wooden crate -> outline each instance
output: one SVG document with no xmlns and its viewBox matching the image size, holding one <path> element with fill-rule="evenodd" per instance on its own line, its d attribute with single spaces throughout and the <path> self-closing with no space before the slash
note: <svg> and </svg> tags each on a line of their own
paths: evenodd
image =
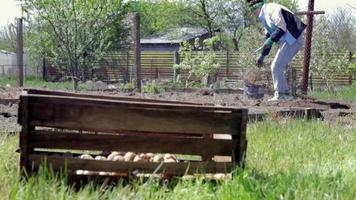
<svg viewBox="0 0 356 200">
<path fill-rule="evenodd" d="M 56 171 L 66 167 L 67 171 L 73 175 L 76 170 L 85 170 L 99 172 L 113 172 L 117 174 L 129 174 L 134 171 L 142 173 L 151 173 L 156 170 L 160 173 L 170 175 L 179 175 L 199 173 L 228 173 L 237 166 L 243 164 L 247 145 L 246 136 L 247 110 L 227 107 L 218 107 L 168 101 L 160 101 L 121 97 L 101 96 L 60 92 L 36 90 L 29 90 L 20 96 L 19 117 L 18 122 L 23 126 L 20 135 L 20 167 L 29 173 L 36 172 L 44 160 Z M 196 155 L 199 159 L 194 161 L 182 160 L 177 163 L 129 162 L 123 162 L 103 160 L 90 160 L 78 158 L 78 151 L 102 152 L 119 151 L 125 152 L 156 153 L 168 153 L 182 155 Z M 219 162 L 218 156 L 231 157 L 230 161 Z"/>
</svg>

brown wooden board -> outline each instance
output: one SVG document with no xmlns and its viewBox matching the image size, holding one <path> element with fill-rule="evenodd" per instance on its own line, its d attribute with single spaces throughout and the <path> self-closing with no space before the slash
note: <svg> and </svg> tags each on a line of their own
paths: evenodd
<svg viewBox="0 0 356 200">
<path fill-rule="evenodd" d="M 106 100 L 114 100 L 125 101 L 144 102 L 160 103 L 177 104 L 200 105 L 202 104 L 200 104 L 188 102 L 172 101 L 159 100 L 129 97 L 121 97 L 117 96 L 99 95 L 86 94 L 78 93 L 66 92 L 50 90 L 43 90 L 35 89 L 27 88 L 29 89 L 25 89 L 27 93 L 28 94 L 47 95 L 58 96 L 71 97 L 90 98 Z"/>
<path fill-rule="evenodd" d="M 177 154 L 200 155 L 210 152 L 212 155 L 231 156 L 236 144 L 234 144 L 232 140 L 225 140 L 209 139 L 194 137 L 174 137 L 158 135 L 131 135 L 123 134 L 119 135 L 97 134 L 69 133 L 65 133 L 42 131 L 36 131 L 29 134 L 29 140 L 28 145 L 32 148 L 61 149 L 86 150 L 91 150 L 120 151 L 127 152 L 131 151 L 143 153 L 143 152 L 160 153 L 173 153 Z"/>
<path fill-rule="evenodd" d="M 102 100 L 83 98 L 76 98 L 56 96 L 32 95 L 27 95 L 28 101 L 29 116 L 28 123 L 34 126 L 42 126 L 58 128 L 104 132 L 110 132 L 131 131 L 176 133 L 195 134 L 211 134 L 216 133 L 239 134 L 238 128 L 242 116 L 247 114 L 247 109 L 242 109 L 219 107 L 188 105 L 166 104 L 145 103 L 107 100 Z"/>
<path fill-rule="evenodd" d="M 157 169 L 160 163 L 144 162 L 126 162 L 95 160 L 91 160 L 76 158 L 68 158 L 57 156 L 46 156 L 31 154 L 29 156 L 29 160 L 28 164 L 36 169 L 45 162 L 54 170 L 63 170 L 65 165 L 69 171 L 76 170 L 82 170 L 112 172 L 120 173 L 131 172 L 137 170 L 141 173 L 153 173 L 156 169 L 158 173 L 162 173 L 175 175 L 179 175 L 199 173 L 230 173 L 236 165 L 231 162 L 191 162 L 169 163 L 163 163 L 162 168 Z"/>
</svg>

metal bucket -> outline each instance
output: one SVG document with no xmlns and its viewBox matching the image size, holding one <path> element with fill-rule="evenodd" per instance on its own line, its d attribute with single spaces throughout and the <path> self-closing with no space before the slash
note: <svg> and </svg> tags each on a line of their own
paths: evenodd
<svg viewBox="0 0 356 200">
<path fill-rule="evenodd" d="M 244 88 L 244 94 L 250 98 L 259 99 L 263 98 L 265 93 L 265 86 L 263 85 L 245 85 Z"/>
</svg>

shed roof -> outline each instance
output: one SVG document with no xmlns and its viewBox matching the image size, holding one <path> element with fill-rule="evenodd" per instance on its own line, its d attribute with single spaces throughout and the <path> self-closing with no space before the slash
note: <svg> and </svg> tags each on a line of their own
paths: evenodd
<svg viewBox="0 0 356 200">
<path fill-rule="evenodd" d="M 146 38 L 142 38 L 140 41 L 141 44 L 171 44 L 180 43 L 184 41 L 190 40 L 208 33 L 207 29 L 202 28 L 192 27 L 180 27 L 182 28 L 177 28 L 169 30 L 168 32 L 160 35 Z"/>
</svg>

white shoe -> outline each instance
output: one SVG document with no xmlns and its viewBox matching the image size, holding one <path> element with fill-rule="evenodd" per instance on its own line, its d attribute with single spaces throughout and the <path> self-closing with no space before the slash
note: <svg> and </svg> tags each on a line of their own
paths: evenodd
<svg viewBox="0 0 356 200">
<path fill-rule="evenodd" d="M 276 93 L 275 93 L 274 97 L 273 97 L 267 101 L 271 101 L 269 102 L 273 101 L 290 101 L 294 99 L 294 97 L 288 94 Z"/>
</svg>

